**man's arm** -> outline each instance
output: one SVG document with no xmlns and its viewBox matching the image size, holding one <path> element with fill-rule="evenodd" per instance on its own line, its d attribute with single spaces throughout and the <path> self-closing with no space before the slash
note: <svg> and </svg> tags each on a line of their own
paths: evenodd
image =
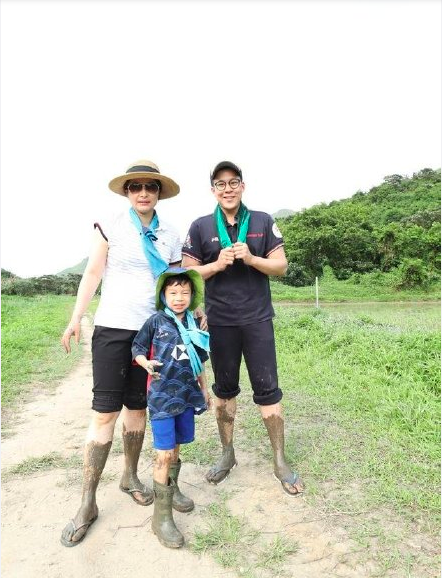
<svg viewBox="0 0 442 578">
<path fill-rule="evenodd" d="M 266 257 L 259 257 L 251 254 L 248 245 L 245 243 L 236 242 L 233 247 L 235 258 L 242 259 L 246 265 L 253 267 L 262 273 L 271 276 L 281 276 L 286 274 L 288 264 L 283 246 L 279 247 L 273 251 Z"/>
<path fill-rule="evenodd" d="M 233 246 L 220 251 L 217 261 L 203 265 L 202 265 L 200 261 L 183 253 L 182 266 L 196 270 L 200 273 L 205 281 L 217 273 L 225 270 L 227 266 L 233 264 L 234 260 L 234 253 Z"/>
</svg>

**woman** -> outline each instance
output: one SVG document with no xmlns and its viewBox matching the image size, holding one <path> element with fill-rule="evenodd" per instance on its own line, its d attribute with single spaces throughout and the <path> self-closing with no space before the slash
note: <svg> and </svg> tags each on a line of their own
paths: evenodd
<svg viewBox="0 0 442 578">
<path fill-rule="evenodd" d="M 67 353 L 70 353 L 70 340 L 73 336 L 78 345 L 80 337 L 80 321 L 102 280 L 100 303 L 95 316 L 92 343 L 93 388 L 92 418 L 85 442 L 82 503 L 75 516 L 63 530 L 60 542 L 70 548 L 80 543 L 97 517 L 96 490 L 111 447 L 117 418 L 122 411 L 125 467 L 119 488 L 140 505 L 147 506 L 153 502 L 153 492 L 141 483 L 137 475 L 138 462 L 143 442 L 146 423 L 146 375 L 144 369 L 132 363 L 131 348 L 133 339 L 147 318 L 155 312 L 155 280 L 171 265 L 179 265 L 181 258 L 181 245 L 178 232 L 163 220 L 159 221 L 155 208 L 158 201 L 173 197 L 179 193 L 179 185 L 162 173 L 152 161 L 141 160 L 130 165 L 125 174 L 116 177 L 109 184 L 110 190 L 128 198 L 131 207 L 107 222 L 95 223 L 94 241 L 87 265 L 78 289 L 76 302 L 71 319 L 62 337 L 62 343 Z"/>
</svg>

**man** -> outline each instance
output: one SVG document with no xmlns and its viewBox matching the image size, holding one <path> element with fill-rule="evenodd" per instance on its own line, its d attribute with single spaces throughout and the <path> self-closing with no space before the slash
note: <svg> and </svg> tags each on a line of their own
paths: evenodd
<svg viewBox="0 0 442 578">
<path fill-rule="evenodd" d="M 271 442 L 274 458 L 274 473 L 286 493 L 293 497 L 304 490 L 299 476 L 291 471 L 284 454 L 284 423 L 281 405 L 282 392 L 278 385 L 275 345 L 272 319 L 274 315 L 268 277 L 285 275 L 287 265 L 282 236 L 270 215 L 263 212 L 249 211 L 241 201 L 245 188 L 241 169 L 229 160 L 217 164 L 210 177 L 212 192 L 218 204 L 213 215 L 201 217 L 192 223 L 182 250 L 183 257 L 182 266 L 196 269 L 205 280 L 205 302 L 211 342 L 211 358 L 215 379 L 213 389 L 215 396 L 215 410 L 222 447 L 221 459 L 205 474 L 210 483 L 217 484 L 223 481 L 237 464 L 233 444 L 233 434 L 236 409 L 236 396 L 240 393 L 239 378 L 241 359 L 243 354 L 253 390 L 253 401 L 258 405 Z"/>
</svg>

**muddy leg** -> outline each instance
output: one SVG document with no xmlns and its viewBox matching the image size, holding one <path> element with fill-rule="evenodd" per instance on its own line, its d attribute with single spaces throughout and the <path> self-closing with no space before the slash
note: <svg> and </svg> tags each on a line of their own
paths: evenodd
<svg viewBox="0 0 442 578">
<path fill-rule="evenodd" d="M 215 411 L 220 439 L 222 446 L 222 455 L 218 462 L 210 468 L 206 475 L 207 481 L 214 484 L 222 482 L 229 474 L 231 469 L 236 466 L 237 462 L 235 456 L 233 444 L 233 439 L 234 423 L 236 412 L 236 398 L 226 399 L 226 400 L 215 397 Z"/>
<path fill-rule="evenodd" d="M 285 442 L 284 437 L 284 422 L 281 404 L 277 403 L 269 406 L 260 406 L 261 414 L 269 436 L 273 451 L 274 469 L 275 476 L 280 480 L 289 479 L 293 476 L 292 470 L 287 463 L 284 451 Z M 299 477 L 293 485 L 288 482 L 284 482 L 285 489 L 288 493 L 295 494 L 299 493 L 303 491 L 303 485 Z"/>
<path fill-rule="evenodd" d="M 93 418 L 88 431 L 84 453 L 83 482 L 82 503 L 76 515 L 73 519 L 73 523 L 69 522 L 62 532 L 62 540 L 68 543 L 80 541 L 82 539 L 89 528 L 89 523 L 95 519 L 98 515 L 98 508 L 96 502 L 96 490 L 112 444 L 113 433 L 115 425 L 119 412 L 105 413 L 94 412 Z"/>
<path fill-rule="evenodd" d="M 146 414 L 145 410 L 129 410 L 124 407 L 123 414 L 123 440 L 125 467 L 120 483 L 120 488 L 124 491 L 129 490 L 134 501 L 141 505 L 148 505 L 152 503 L 153 499 L 153 492 L 141 483 L 137 474 L 138 463 L 144 439 L 146 420 Z M 135 489 L 139 489 L 139 491 L 132 492 Z"/>
</svg>

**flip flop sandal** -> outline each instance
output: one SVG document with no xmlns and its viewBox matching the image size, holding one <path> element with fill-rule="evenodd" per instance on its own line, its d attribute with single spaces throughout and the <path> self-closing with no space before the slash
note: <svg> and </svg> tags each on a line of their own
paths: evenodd
<svg viewBox="0 0 442 578">
<path fill-rule="evenodd" d="M 83 527 L 88 527 L 80 539 L 75 541 L 71 540 L 66 540 L 62 535 L 60 540 L 63 545 L 67 547 L 72 547 L 77 545 L 81 543 L 85 537 L 91 525 L 94 523 L 98 516 L 96 516 L 89 521 L 79 526 L 77 528 L 73 519 L 71 519 L 69 523 L 72 527 L 73 531 L 72 537 Z"/>
<path fill-rule="evenodd" d="M 143 506 L 147 506 L 153 503 L 154 499 L 153 492 L 151 493 L 144 485 L 142 489 L 138 488 L 131 489 L 125 488 L 120 485 L 119 487 L 121 491 L 130 495 L 134 502 L 139 505 Z M 148 498 L 148 502 L 143 502 L 135 498 L 134 493 L 139 493 L 144 497 Z"/>
<path fill-rule="evenodd" d="M 221 479 L 217 480 L 209 480 L 206 474 L 206 479 L 209 483 L 214 485 L 218 485 L 225 481 L 230 474 L 233 469 L 238 465 L 238 463 L 235 459 L 235 463 L 229 468 L 220 468 L 213 472 L 213 475 L 217 475 L 222 474 L 222 475 Z"/>
<path fill-rule="evenodd" d="M 282 488 L 286 494 L 292 497 L 298 496 L 303 493 L 303 490 L 299 490 L 295 493 L 289 491 L 285 485 L 286 484 L 293 486 L 299 481 L 301 481 L 299 475 L 294 473 L 291 473 L 291 474 L 281 479 L 277 478 L 277 477 L 274 473 L 273 475 L 275 479 L 279 483 L 280 483 Z"/>
</svg>

